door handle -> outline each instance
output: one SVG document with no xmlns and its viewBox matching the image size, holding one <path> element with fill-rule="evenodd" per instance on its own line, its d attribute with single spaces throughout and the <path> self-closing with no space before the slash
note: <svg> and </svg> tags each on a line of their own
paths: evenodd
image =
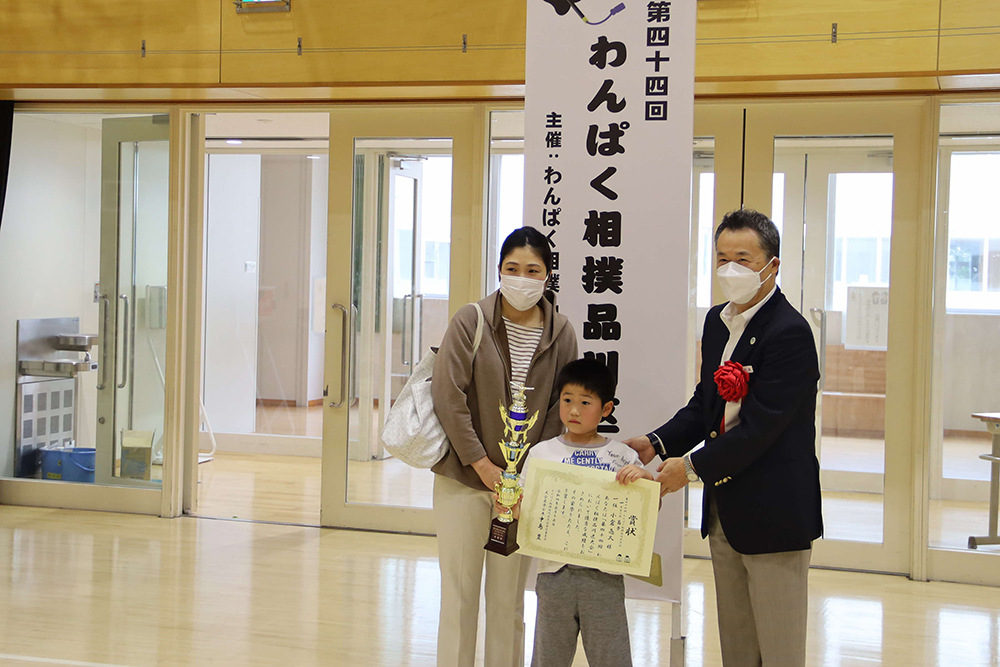
<svg viewBox="0 0 1000 667">
<path fill-rule="evenodd" d="M 810 308 L 810 314 L 820 314 L 820 377 L 818 390 L 821 394 L 825 388 L 826 370 L 826 357 L 827 335 L 827 313 L 824 309 L 818 308 Z"/>
<path fill-rule="evenodd" d="M 422 349 L 422 338 L 421 333 L 423 316 L 424 294 L 417 294 L 414 298 L 413 306 L 414 310 L 412 318 L 411 360 L 414 366 L 419 363 Z M 419 300 L 419 309 L 417 306 Z M 419 312 L 419 319 L 417 315 Z"/>
<path fill-rule="evenodd" d="M 352 347 L 350 357 L 351 365 L 347 384 L 349 400 L 353 403 L 356 379 L 355 377 L 356 359 L 357 350 Z M 351 308 L 351 315 L 350 330 L 352 337 L 356 330 L 358 318 L 358 307 L 352 303 Z"/>
<path fill-rule="evenodd" d="M 100 344 L 101 348 L 100 381 L 96 388 L 103 391 L 106 387 L 106 376 L 108 361 L 109 333 L 108 332 L 108 319 L 110 307 L 110 299 L 105 295 L 100 295 L 103 311 L 102 328 Z"/>
<path fill-rule="evenodd" d="M 413 294 L 407 294 L 403 296 L 402 311 L 402 315 L 401 358 L 400 358 L 402 365 L 409 366 L 410 364 L 406 357 L 406 344 L 408 333 L 406 323 L 406 310 L 407 300 L 413 298 Z"/>
<path fill-rule="evenodd" d="M 331 403 L 329 407 L 338 408 L 343 406 L 346 400 L 347 388 L 347 369 L 349 361 L 348 351 L 349 349 L 349 325 L 351 318 L 347 309 L 342 304 L 334 304 L 333 308 L 341 311 L 343 319 L 342 332 L 341 367 L 340 396 L 340 400 L 335 403 Z"/>
<path fill-rule="evenodd" d="M 124 371 L 122 375 L 123 379 L 117 385 L 118 389 L 123 389 L 127 386 L 128 378 L 129 340 L 130 320 L 129 316 L 130 310 L 129 298 L 127 294 L 120 294 L 119 299 L 124 301 L 123 333 L 122 358 L 122 367 Z"/>
</svg>

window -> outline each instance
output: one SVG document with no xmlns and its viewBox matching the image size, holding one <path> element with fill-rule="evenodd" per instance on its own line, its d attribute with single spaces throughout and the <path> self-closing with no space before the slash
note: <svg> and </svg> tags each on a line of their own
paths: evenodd
<svg viewBox="0 0 1000 667">
<path fill-rule="evenodd" d="M 833 236 L 832 270 L 828 271 L 828 309 L 843 312 L 847 306 L 848 288 L 852 286 L 889 286 L 889 256 L 892 215 L 893 173 L 870 173 L 835 173 L 829 175 L 829 197 L 831 205 L 828 210 Z"/>
<path fill-rule="evenodd" d="M 949 243 L 949 256 L 948 287 L 949 291 L 974 292 L 982 291 L 983 239 L 951 239 Z"/>
<path fill-rule="evenodd" d="M 951 152 L 948 204 L 948 269 L 946 302 L 948 311 L 1000 311 L 1000 225 L 996 184 L 1000 179 L 1000 153 L 983 151 Z"/>
</svg>

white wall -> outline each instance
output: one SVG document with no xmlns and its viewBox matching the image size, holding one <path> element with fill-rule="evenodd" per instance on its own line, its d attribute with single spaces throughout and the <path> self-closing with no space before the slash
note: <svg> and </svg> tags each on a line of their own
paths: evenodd
<svg viewBox="0 0 1000 667">
<path fill-rule="evenodd" d="M 1000 411 L 1000 323 L 1000 315 L 947 314 L 945 320 L 943 377 L 934 380 L 942 383 L 944 400 L 944 429 L 949 430 L 960 430 L 985 432 L 984 423 L 971 417 L 971 413 Z"/>
<path fill-rule="evenodd" d="M 309 216 L 311 183 L 306 157 L 302 155 L 263 155 L 261 161 L 260 287 L 262 307 L 259 314 L 257 391 L 259 399 L 281 400 L 300 405 L 306 403 L 306 391 L 310 266 L 309 241 L 311 232 Z"/>
<path fill-rule="evenodd" d="M 315 291 L 320 280 L 324 286 L 326 276 L 329 173 L 329 161 L 326 155 L 317 160 L 308 160 L 311 172 L 310 237 L 310 285 L 306 287 L 309 292 L 309 317 L 307 325 L 308 347 L 308 367 L 307 400 L 312 401 L 321 399 L 324 385 L 325 335 L 322 324 L 325 320 L 325 306 L 317 304 Z M 313 326 L 313 322 L 318 322 L 320 327 Z"/>
<path fill-rule="evenodd" d="M 0 235 L 0 356 L 0 457 L 0 475 L 11 476 L 13 469 L 16 369 L 16 320 L 58 317 L 80 317 L 83 332 L 98 332 L 98 306 L 93 301 L 93 287 L 99 276 L 100 131 L 17 113 L 14 122 L 10 175 Z M 94 446 L 96 409 L 96 373 L 81 374 L 81 393 L 78 404 L 78 446 Z"/>
<path fill-rule="evenodd" d="M 259 213 L 261 162 L 260 155 L 216 155 L 209 155 L 206 222 L 207 232 L 205 300 L 204 403 L 214 431 L 233 433 L 252 433 L 255 425 L 257 347 L 258 268 L 248 267 L 248 262 L 258 263 Z"/>
<path fill-rule="evenodd" d="M 308 401 L 322 398 L 325 333 L 311 333 L 312 291 L 325 276 L 328 173 L 328 160 L 309 160 L 303 155 L 211 154 L 208 178 L 208 246 L 207 262 L 205 390 L 206 404 L 214 431 L 244 434 L 255 431 L 255 407 L 258 399 L 280 400 L 302 405 Z M 257 260 L 257 274 L 246 274 L 245 261 Z M 252 216 L 254 225 L 246 224 Z"/>
</svg>

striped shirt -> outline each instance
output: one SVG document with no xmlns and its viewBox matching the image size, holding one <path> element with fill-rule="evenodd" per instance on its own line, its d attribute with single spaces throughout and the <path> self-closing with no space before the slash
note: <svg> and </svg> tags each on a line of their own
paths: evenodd
<svg viewBox="0 0 1000 667">
<path fill-rule="evenodd" d="M 543 329 L 523 326 L 514 323 L 507 319 L 503 318 L 506 329 L 510 354 L 512 382 L 525 383 L 530 365 L 542 337 Z"/>
</svg>

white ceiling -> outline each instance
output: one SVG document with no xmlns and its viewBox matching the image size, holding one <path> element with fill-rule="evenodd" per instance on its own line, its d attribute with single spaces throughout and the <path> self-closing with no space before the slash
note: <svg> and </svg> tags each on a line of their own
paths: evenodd
<svg viewBox="0 0 1000 667">
<path fill-rule="evenodd" d="M 491 113 L 491 137 L 493 140 L 504 139 L 523 139 L 524 135 L 524 111 L 520 110 L 514 111 L 496 111 Z"/>
<path fill-rule="evenodd" d="M 941 106 L 940 115 L 941 134 L 963 134 L 968 133 L 977 134 L 1000 134 L 1000 104 L 962 104 L 950 105 L 946 104 Z"/>
<path fill-rule="evenodd" d="M 329 140 L 330 118 L 329 113 L 290 113 L 206 113 L 206 138 L 284 138 Z"/>
<path fill-rule="evenodd" d="M 92 129 L 101 130 L 103 119 L 144 117 L 152 114 L 112 114 L 90 113 L 59 113 L 24 113 L 25 116 L 43 120 Z M 20 112 L 16 115 L 22 115 Z"/>
</svg>

